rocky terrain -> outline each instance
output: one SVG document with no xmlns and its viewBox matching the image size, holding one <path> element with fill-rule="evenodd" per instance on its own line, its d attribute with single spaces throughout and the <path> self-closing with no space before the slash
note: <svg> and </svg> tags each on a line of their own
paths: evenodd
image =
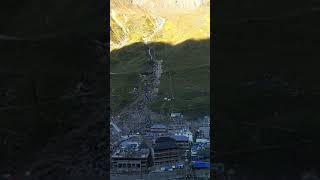
<svg viewBox="0 0 320 180">
<path fill-rule="evenodd" d="M 148 41 L 153 42 L 160 42 L 173 44 L 177 44 L 189 39 L 207 39 L 210 35 L 210 1 L 206 0 L 174 0 L 162 1 L 158 0 L 154 1 L 148 0 L 125 0 L 123 1 L 113 0 L 110 2 L 111 10 L 110 14 L 111 40 L 111 51 L 136 42 Z"/>
<path fill-rule="evenodd" d="M 148 103 L 152 111 L 159 114 L 161 110 L 172 111 L 174 105 L 177 111 L 181 111 L 190 109 L 194 111 L 194 106 L 202 108 L 201 114 L 208 110 L 204 107 L 209 105 L 209 99 L 204 99 L 209 93 L 209 83 L 204 81 L 209 73 L 210 55 L 209 51 L 210 25 L 210 1 L 205 0 L 151 1 L 146 0 L 134 1 L 127 0 L 123 1 L 112 0 L 110 3 L 111 8 L 110 15 L 110 25 L 111 77 L 112 90 L 111 95 L 111 107 L 113 112 L 118 112 L 113 114 L 117 114 L 123 108 L 134 102 L 136 97 L 132 92 L 139 89 L 136 84 L 141 84 L 141 77 L 149 78 L 148 81 L 155 83 L 164 82 L 149 92 L 157 91 L 158 96 L 153 99 L 152 103 Z M 159 61 L 155 61 L 159 64 L 151 65 L 148 57 L 150 53 L 146 47 L 148 43 L 155 55 L 163 60 L 161 68 L 164 73 L 160 78 L 160 72 L 155 74 L 159 78 L 150 78 L 146 75 L 155 68 L 160 67 Z M 164 106 L 163 99 L 173 96 L 177 93 L 177 100 Z M 192 70 L 194 77 L 183 75 L 187 70 Z M 197 46 L 192 42 L 198 42 L 202 46 Z M 190 79 L 200 78 L 198 82 Z M 189 55 L 184 56 L 185 52 Z M 185 94 L 188 98 L 183 97 Z M 187 100 L 192 101 L 187 103 Z"/>
</svg>

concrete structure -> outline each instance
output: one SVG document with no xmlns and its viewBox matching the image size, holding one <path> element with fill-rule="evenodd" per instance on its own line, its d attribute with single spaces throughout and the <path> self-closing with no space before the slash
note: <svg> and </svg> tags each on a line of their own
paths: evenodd
<svg viewBox="0 0 320 180">
<path fill-rule="evenodd" d="M 151 164 L 152 162 L 151 151 L 149 147 L 144 143 L 143 143 L 138 146 L 137 147 L 137 142 L 128 142 L 127 141 L 126 146 L 122 147 L 115 152 L 112 156 L 112 160 L 111 161 L 112 165 L 112 169 L 114 172 L 121 173 L 137 173 L 146 172 Z"/>
<path fill-rule="evenodd" d="M 185 152 L 187 149 L 188 151 L 190 147 L 190 143 L 188 137 L 180 135 L 172 135 L 174 136 L 169 136 L 174 139 L 175 139 L 177 147 Z"/>
<path fill-rule="evenodd" d="M 154 142 L 152 143 L 155 143 L 155 139 L 157 139 L 159 137 L 164 137 L 168 135 L 168 130 L 166 126 L 161 124 L 156 124 L 152 126 L 151 126 L 148 132 L 145 133 L 145 138 L 149 139 L 150 140 Z"/>
<path fill-rule="evenodd" d="M 161 137 L 156 140 L 154 150 L 154 165 L 157 166 L 173 165 L 174 164 L 177 162 L 181 161 L 181 148 L 180 150 L 176 144 L 176 140 L 170 137 Z"/>
<path fill-rule="evenodd" d="M 150 132 L 153 133 L 167 133 L 167 127 L 164 125 L 160 124 L 156 124 L 152 126 L 151 125 Z"/>
</svg>

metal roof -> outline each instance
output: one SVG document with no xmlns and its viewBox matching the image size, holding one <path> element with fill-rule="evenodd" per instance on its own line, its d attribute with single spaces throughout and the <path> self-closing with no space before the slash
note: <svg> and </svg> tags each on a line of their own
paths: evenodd
<svg viewBox="0 0 320 180">
<path fill-rule="evenodd" d="M 171 137 L 160 137 L 156 139 L 156 143 L 169 142 L 174 142 L 175 144 L 175 139 Z"/>
<path fill-rule="evenodd" d="M 156 144 L 154 148 L 155 151 L 160 150 L 172 149 L 177 148 L 175 139 L 174 139 L 170 137 L 161 137 L 156 140 Z"/>
<path fill-rule="evenodd" d="M 189 138 L 185 136 L 181 135 L 174 135 L 170 137 L 174 138 L 176 141 L 189 141 Z"/>
<path fill-rule="evenodd" d="M 173 142 L 163 142 L 161 143 L 157 143 L 154 148 L 155 151 L 160 150 L 174 149 L 177 148 L 176 144 Z"/>
</svg>

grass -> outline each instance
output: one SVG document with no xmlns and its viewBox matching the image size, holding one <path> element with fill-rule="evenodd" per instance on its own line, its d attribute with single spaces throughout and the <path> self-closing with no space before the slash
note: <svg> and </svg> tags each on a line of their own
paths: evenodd
<svg viewBox="0 0 320 180">
<path fill-rule="evenodd" d="M 176 100 L 167 103 L 163 107 L 164 112 L 168 113 L 171 111 L 179 111 L 192 116 L 195 115 L 209 114 L 210 84 L 209 80 L 210 72 L 210 41 L 208 40 L 198 41 L 190 40 L 175 46 L 162 43 L 154 43 L 150 45 L 155 49 L 156 57 L 163 60 L 163 71 L 158 96 L 151 106 L 152 110 L 156 112 L 160 112 L 164 101 L 162 100 L 166 97 L 170 97 L 172 92 Z M 128 92 L 138 85 L 138 74 L 143 72 L 143 65 L 148 61 L 147 48 L 141 43 L 137 43 L 112 52 L 111 53 L 111 72 L 116 73 L 128 73 L 124 74 L 111 75 L 112 96 L 111 97 L 112 109 L 116 111 L 122 108 L 134 98 Z"/>
</svg>

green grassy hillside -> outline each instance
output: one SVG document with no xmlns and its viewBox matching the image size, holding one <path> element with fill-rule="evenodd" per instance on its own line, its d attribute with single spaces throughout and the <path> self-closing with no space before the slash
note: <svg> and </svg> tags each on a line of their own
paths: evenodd
<svg viewBox="0 0 320 180">
<path fill-rule="evenodd" d="M 189 115 L 207 114 L 209 111 L 210 83 L 209 79 L 210 73 L 210 40 L 196 41 L 190 40 L 174 46 L 162 43 L 155 43 L 151 44 L 155 51 L 156 58 L 163 60 L 163 71 L 158 96 L 151 108 L 156 112 L 160 112 L 162 106 L 164 112 L 175 111 L 179 111 Z M 111 86 L 112 84 L 111 100 L 113 112 L 117 111 L 126 105 L 133 99 L 133 95 L 129 93 L 133 88 L 138 86 L 138 81 L 139 73 L 144 72 L 143 65 L 148 59 L 147 48 L 141 43 L 137 43 L 112 52 L 111 53 L 111 73 L 120 73 L 111 75 Z M 174 96 L 175 100 L 167 103 L 163 105 L 165 97 L 170 97 Z"/>
</svg>

